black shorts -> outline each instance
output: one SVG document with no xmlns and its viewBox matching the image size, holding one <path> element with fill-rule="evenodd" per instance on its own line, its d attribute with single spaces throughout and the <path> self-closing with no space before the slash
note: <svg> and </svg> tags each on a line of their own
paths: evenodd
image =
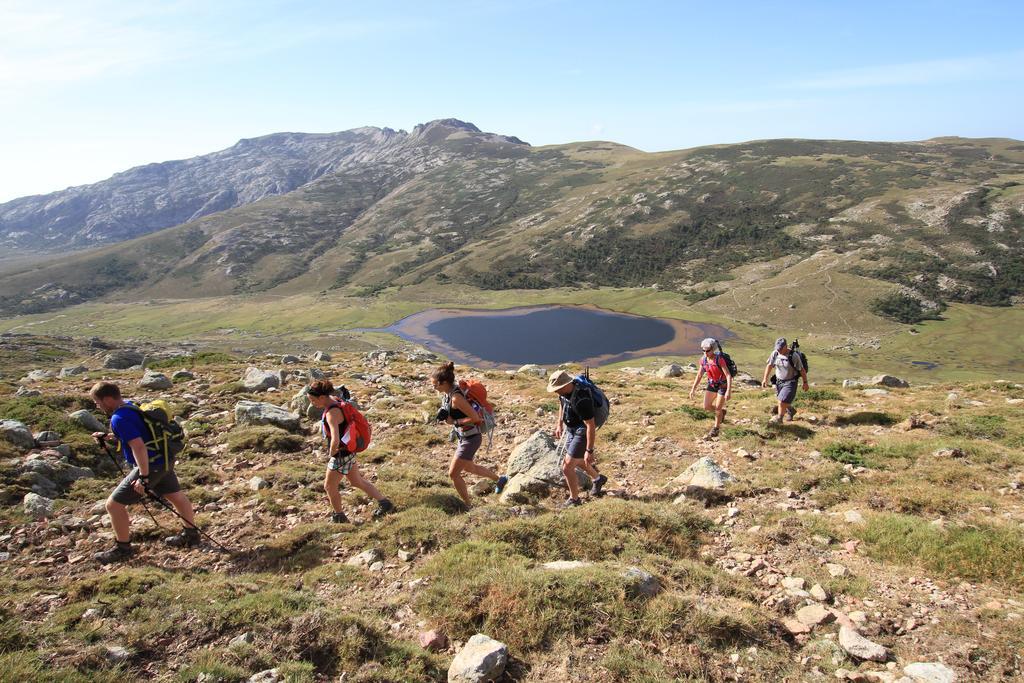
<svg viewBox="0 0 1024 683">
<path fill-rule="evenodd" d="M 710 393 L 715 393 L 724 396 L 728 390 L 728 385 L 726 380 L 721 380 L 717 381 L 709 381 L 705 390 Z"/>
<path fill-rule="evenodd" d="M 126 506 L 139 502 L 143 498 L 134 489 L 133 484 L 138 478 L 139 469 L 136 465 L 118 485 L 111 494 L 111 498 L 116 502 Z M 149 477 L 149 488 L 161 496 L 175 493 L 181 490 L 179 482 L 173 470 L 151 470 Z"/>
<path fill-rule="evenodd" d="M 472 461 L 475 455 L 482 443 L 482 436 L 479 432 L 471 436 L 459 439 L 459 444 L 456 451 L 456 455 L 458 459 Z"/>
</svg>

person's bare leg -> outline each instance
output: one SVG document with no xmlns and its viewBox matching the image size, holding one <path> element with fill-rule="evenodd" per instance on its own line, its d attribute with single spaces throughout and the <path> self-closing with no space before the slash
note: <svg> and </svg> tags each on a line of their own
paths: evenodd
<svg viewBox="0 0 1024 683">
<path fill-rule="evenodd" d="M 193 506 L 183 491 L 180 491 L 163 496 L 184 519 L 188 526 L 195 527 Z"/>
<path fill-rule="evenodd" d="M 463 461 L 461 466 L 463 471 L 495 481 L 500 477 L 490 469 L 485 466 L 479 465 L 471 461 Z"/>
<path fill-rule="evenodd" d="M 576 471 L 578 459 L 574 459 L 566 455 L 563 462 L 562 470 L 566 480 L 570 493 L 571 499 L 579 499 L 579 483 Z"/>
<path fill-rule="evenodd" d="M 115 540 L 125 543 L 130 540 L 130 519 L 125 505 L 118 503 L 111 498 L 107 498 L 105 507 L 110 517 L 113 531 L 115 536 Z"/>
<path fill-rule="evenodd" d="M 456 455 L 452 460 L 449 467 L 449 476 L 460 497 L 468 507 L 472 503 L 469 494 L 467 485 L 462 475 L 462 471 L 465 461 L 460 460 Z"/>
<path fill-rule="evenodd" d="M 378 502 L 383 499 L 383 495 L 373 484 L 363 477 L 358 468 L 357 464 L 353 463 L 347 475 L 349 483 L 354 487 L 359 489 Z"/>
<path fill-rule="evenodd" d="M 335 470 L 328 469 L 324 481 L 324 487 L 331 506 L 335 513 L 339 513 L 343 512 L 342 508 L 341 499 L 339 488 L 342 475 Z"/>
</svg>

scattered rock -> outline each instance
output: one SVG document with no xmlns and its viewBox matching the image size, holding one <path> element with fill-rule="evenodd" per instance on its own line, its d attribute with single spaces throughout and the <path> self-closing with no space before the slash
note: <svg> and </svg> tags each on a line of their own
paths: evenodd
<svg viewBox="0 0 1024 683">
<path fill-rule="evenodd" d="M 382 560 L 383 556 L 382 552 L 377 548 L 373 548 L 364 551 L 350 558 L 346 562 L 347 565 L 359 567 L 368 567 L 373 564 Z"/>
<path fill-rule="evenodd" d="M 548 374 L 547 370 L 540 366 L 533 364 L 528 364 L 520 367 L 516 372 L 516 374 L 527 374 L 534 375 L 541 378 L 546 378 Z"/>
<path fill-rule="evenodd" d="M 32 433 L 24 423 L 14 420 L 2 420 L 0 423 L 0 437 L 17 447 L 23 449 L 28 450 L 35 447 L 35 440 Z"/>
<path fill-rule="evenodd" d="M 863 524 L 865 521 L 863 515 L 859 511 L 855 510 L 847 510 L 844 514 L 844 519 L 847 523 L 852 524 Z"/>
<path fill-rule="evenodd" d="M 862 392 L 865 396 L 874 397 L 879 397 L 889 395 L 889 393 L 887 390 L 879 388 L 870 388 L 866 389 L 863 389 Z"/>
<path fill-rule="evenodd" d="M 884 662 L 889 659 L 890 653 L 888 649 L 863 637 L 854 629 L 847 626 L 841 626 L 839 633 L 839 644 L 849 655 L 857 659 L 879 662 Z"/>
<path fill-rule="evenodd" d="M 538 430 L 532 434 L 524 441 L 515 447 L 507 460 L 505 472 L 510 478 L 520 473 L 528 471 L 541 460 L 555 453 L 556 445 L 549 432 Z"/>
<path fill-rule="evenodd" d="M 783 621 L 783 625 L 790 634 L 797 635 L 808 634 L 811 630 L 810 626 L 795 619 L 787 619 Z"/>
<path fill-rule="evenodd" d="M 313 354 L 312 359 L 318 362 L 327 362 L 331 361 L 331 357 L 326 351 L 318 350 Z"/>
<path fill-rule="evenodd" d="M 113 351 L 105 356 L 102 367 L 106 369 L 128 369 L 145 363 L 145 355 L 136 351 L 126 350 Z"/>
<path fill-rule="evenodd" d="M 127 649 L 120 646 L 108 646 L 106 649 L 106 658 L 113 663 L 122 663 L 131 658 L 131 652 Z"/>
<path fill-rule="evenodd" d="M 241 380 L 242 385 L 246 390 L 254 392 L 265 391 L 272 388 L 280 388 L 281 384 L 280 376 L 276 372 L 265 371 L 255 367 L 249 367 L 244 374 Z"/>
<path fill-rule="evenodd" d="M 661 593 L 662 587 L 658 579 L 651 574 L 637 567 L 629 567 L 622 576 L 627 580 L 626 593 L 628 597 L 633 598 L 644 597 L 651 598 Z"/>
<path fill-rule="evenodd" d="M 496 679 L 501 676 L 505 669 L 508 657 L 508 650 L 506 645 L 483 634 L 477 634 L 472 636 L 463 648 L 454 658 L 449 668 L 447 677 L 448 683 L 485 683 Z"/>
<path fill-rule="evenodd" d="M 903 670 L 904 674 L 910 678 L 916 683 L 955 683 L 958 679 L 957 675 L 953 670 L 941 663 L 935 662 L 927 663 L 915 663 L 907 665 Z"/>
<path fill-rule="evenodd" d="M 37 444 L 41 445 L 46 444 L 59 444 L 61 437 L 60 433 L 50 430 L 46 430 L 37 433 L 33 435 L 33 438 Z"/>
<path fill-rule="evenodd" d="M 962 458 L 966 457 L 966 453 L 962 449 L 954 447 L 955 448 L 945 448 L 939 449 L 933 452 L 933 457 L 942 458 Z"/>
<path fill-rule="evenodd" d="M 406 562 L 412 562 L 416 556 L 415 552 L 403 550 L 399 550 L 397 554 L 399 560 Z"/>
<path fill-rule="evenodd" d="M 38 397 L 42 395 L 41 391 L 34 389 L 30 389 L 24 386 L 20 386 L 17 390 L 14 395 L 16 397 L 23 398 L 34 397 Z"/>
<path fill-rule="evenodd" d="M 826 563 L 825 567 L 831 577 L 841 578 L 849 575 L 849 571 L 845 566 L 834 563 Z"/>
<path fill-rule="evenodd" d="M 274 668 L 262 671 L 255 674 L 248 679 L 248 683 L 279 683 L 285 679 L 279 672 L 277 668 Z"/>
<path fill-rule="evenodd" d="M 106 426 L 101 422 L 89 411 L 82 409 L 69 414 L 69 418 L 90 432 L 104 432 L 108 431 Z"/>
<path fill-rule="evenodd" d="M 541 567 L 546 570 L 557 571 L 564 571 L 584 568 L 592 566 L 592 562 L 580 561 L 574 561 L 558 560 L 542 564 Z"/>
<path fill-rule="evenodd" d="M 820 602 L 829 602 L 830 596 L 826 590 L 819 584 L 815 584 L 809 591 L 811 597 Z"/>
<path fill-rule="evenodd" d="M 234 412 L 236 424 L 259 425 L 274 425 L 292 431 L 298 431 L 300 423 L 298 414 L 290 412 L 274 404 L 251 401 L 240 401 L 236 404 Z"/>
<path fill-rule="evenodd" d="M 442 632 L 433 629 L 428 631 L 422 632 L 418 635 L 418 641 L 421 648 L 431 652 L 438 652 L 447 649 L 449 645 L 449 641 L 446 635 Z"/>
<path fill-rule="evenodd" d="M 800 622 L 812 627 L 830 623 L 835 620 L 835 615 L 829 610 L 818 604 L 801 607 L 796 613 L 796 619 Z"/>
<path fill-rule="evenodd" d="M 674 363 L 661 368 L 656 372 L 656 376 L 662 378 L 670 378 L 679 377 L 684 374 L 683 368 L 679 365 Z"/>
<path fill-rule="evenodd" d="M 249 480 L 249 488 L 254 491 L 257 491 L 268 488 L 270 487 L 270 483 L 260 477 L 256 476 Z"/>
<path fill-rule="evenodd" d="M 162 373 L 151 371 L 147 371 L 138 385 L 142 388 L 156 390 L 164 390 L 172 388 L 173 384 L 172 380 Z"/>
<path fill-rule="evenodd" d="M 909 431 L 917 429 L 924 429 L 930 426 L 924 418 L 916 414 L 912 414 L 908 418 L 897 425 L 897 428 L 903 431 Z"/>
<path fill-rule="evenodd" d="M 254 637 L 250 632 L 246 632 L 230 640 L 228 648 L 232 649 L 248 645 L 254 642 Z"/>
<path fill-rule="evenodd" d="M 58 377 L 63 379 L 82 374 L 88 371 L 88 367 L 81 365 L 61 368 L 58 374 Z"/>
<path fill-rule="evenodd" d="M 281 362 L 283 365 L 296 364 L 300 362 L 300 358 L 298 356 L 290 354 L 282 355 Z"/>
<path fill-rule="evenodd" d="M 680 475 L 669 482 L 668 488 L 673 491 L 682 491 L 680 496 L 674 502 L 678 504 L 683 502 L 688 498 L 694 498 L 710 502 L 721 496 L 721 491 L 731 482 L 736 480 L 731 474 L 719 466 L 712 458 L 706 456 L 699 459 L 692 464 Z"/>
<path fill-rule="evenodd" d="M 781 582 L 783 586 L 788 589 L 803 590 L 805 586 L 805 579 L 798 577 L 784 577 Z"/>
<path fill-rule="evenodd" d="M 863 386 L 863 382 L 859 380 L 851 379 L 844 379 L 842 383 L 842 388 L 857 388 Z"/>
<path fill-rule="evenodd" d="M 870 383 L 876 386 L 883 386 L 893 388 L 909 388 L 909 383 L 897 377 L 886 374 L 880 374 L 871 378 Z"/>
<path fill-rule="evenodd" d="M 183 381 L 189 381 L 195 379 L 195 375 L 190 371 L 182 369 L 177 371 L 173 373 L 171 377 L 172 381 L 176 382 Z"/>
<path fill-rule="evenodd" d="M 31 492 L 24 495 L 23 503 L 23 509 L 25 513 L 38 521 L 52 516 L 53 510 L 54 500 Z"/>
</svg>

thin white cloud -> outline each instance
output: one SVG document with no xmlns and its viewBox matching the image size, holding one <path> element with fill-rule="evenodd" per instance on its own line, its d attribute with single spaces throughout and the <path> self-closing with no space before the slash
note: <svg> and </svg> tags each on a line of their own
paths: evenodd
<svg viewBox="0 0 1024 683">
<path fill-rule="evenodd" d="M 685 111 L 691 113 L 722 114 L 745 114 L 770 111 L 790 110 L 803 107 L 813 104 L 815 100 L 803 98 L 781 98 L 779 99 L 766 99 L 698 102 L 684 103 L 680 107 Z"/>
<path fill-rule="evenodd" d="M 800 89 L 819 90 L 833 90 L 922 85 L 974 80 L 996 80 L 1006 78 L 1019 78 L 1024 68 L 1024 52 L 1006 53 L 863 67 L 839 70 L 795 81 L 787 85 Z"/>
</svg>

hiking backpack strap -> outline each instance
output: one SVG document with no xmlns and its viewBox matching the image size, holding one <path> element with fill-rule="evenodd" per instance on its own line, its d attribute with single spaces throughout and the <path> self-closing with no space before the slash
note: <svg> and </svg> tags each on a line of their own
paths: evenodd
<svg viewBox="0 0 1024 683">
<path fill-rule="evenodd" d="M 173 460 L 167 456 L 170 452 L 169 435 L 166 429 L 152 418 L 138 406 L 126 402 L 123 407 L 128 407 L 140 417 L 150 434 L 150 439 L 144 442 L 148 452 L 157 453 L 150 460 L 151 466 L 154 461 L 162 461 L 167 469 L 172 468 Z"/>
</svg>

